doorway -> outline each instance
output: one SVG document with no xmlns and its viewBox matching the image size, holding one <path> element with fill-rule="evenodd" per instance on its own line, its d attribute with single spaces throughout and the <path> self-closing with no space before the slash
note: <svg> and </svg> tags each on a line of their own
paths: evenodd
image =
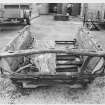
<svg viewBox="0 0 105 105">
<path fill-rule="evenodd" d="M 49 11 L 47 12 L 51 13 L 55 13 L 54 8 L 57 7 L 57 3 L 49 3 L 49 7 L 48 5 Z"/>
<path fill-rule="evenodd" d="M 71 16 L 72 14 L 72 16 L 76 16 L 80 15 L 81 9 L 81 4 L 79 3 L 73 3 L 72 12 Z"/>
</svg>

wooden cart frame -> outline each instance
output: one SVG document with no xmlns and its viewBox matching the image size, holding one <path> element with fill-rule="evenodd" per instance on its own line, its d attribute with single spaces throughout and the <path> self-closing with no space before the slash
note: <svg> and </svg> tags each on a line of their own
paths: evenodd
<svg viewBox="0 0 105 105">
<path fill-rule="evenodd" d="M 37 55 L 51 54 L 55 54 L 57 59 L 56 61 L 59 60 L 69 60 L 70 62 L 57 63 L 56 65 L 55 72 L 51 73 L 52 72 L 43 72 L 43 73 L 38 71 L 36 72 L 22 72 L 24 73 L 20 72 L 28 68 L 28 70 L 31 68 L 33 68 L 33 64 L 31 63 L 22 67 L 15 71 L 10 70 L 6 70 L 1 67 L 0 65 L 1 77 L 6 78 L 10 78 L 14 84 L 18 84 L 18 86 L 23 87 L 23 85 L 24 83 L 37 85 L 43 85 L 41 84 L 48 85 L 55 85 L 59 83 L 60 84 L 67 84 L 71 85 L 76 84 L 81 84 L 84 86 L 85 86 L 89 83 L 90 83 L 97 77 L 104 76 L 105 74 L 105 51 L 103 50 L 98 46 L 89 39 L 88 38 L 87 36 L 86 39 L 84 37 L 84 41 L 87 43 L 88 43 L 92 42 L 91 45 L 92 43 L 91 49 L 86 49 L 84 46 L 85 46 L 86 46 L 83 41 L 82 43 L 81 37 L 82 38 L 80 34 L 80 37 L 72 41 L 55 41 L 56 44 L 60 45 L 60 46 L 65 44 L 74 46 L 73 48 L 63 49 L 57 48 L 40 50 L 31 48 L 22 50 L 22 49 L 14 51 L 8 49 L 11 49 L 11 46 L 15 49 L 11 43 L 9 47 L 8 45 L 3 52 L 0 52 L 0 60 L 4 59 L 9 58 L 15 57 L 16 58 L 24 56 Z M 15 39 L 23 35 L 25 31 L 29 32 L 28 28 L 27 28 L 19 34 L 21 34 L 21 35 L 15 38 Z M 79 62 L 75 60 L 70 60 L 78 58 L 79 56 Z M 79 32 L 83 31 L 83 29 L 80 29 Z M 11 60 L 13 64 L 14 61 Z M 85 34 L 83 33 L 85 36 L 86 36 Z M 87 41 L 86 41 L 87 39 L 89 40 Z M 29 37 L 28 40 L 29 42 Z M 64 55 L 59 55 L 62 54 Z M 62 67 L 63 64 L 63 69 Z M 70 66 L 69 68 L 67 67 Z M 27 34 L 26 32 L 25 34 Z M 36 69 L 35 67 L 34 69 Z M 67 72 L 66 70 L 67 68 Z M 79 36 L 79 33 L 78 34 Z M 24 43 L 25 45 L 25 42 Z M 23 48 L 23 45 L 22 46 Z M 71 66 L 72 65 L 74 66 Z M 64 72 L 61 72 L 62 71 Z"/>
</svg>

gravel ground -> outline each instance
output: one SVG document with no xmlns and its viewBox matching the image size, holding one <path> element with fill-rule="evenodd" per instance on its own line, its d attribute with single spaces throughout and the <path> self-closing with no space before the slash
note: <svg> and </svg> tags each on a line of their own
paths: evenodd
<svg viewBox="0 0 105 105">
<path fill-rule="evenodd" d="M 83 103 L 81 104 L 85 103 L 85 104 L 89 103 L 93 104 L 98 103 L 96 104 L 105 103 L 105 77 L 101 77 L 103 78 L 96 78 L 91 85 L 90 83 L 87 89 L 74 89 L 66 85 L 67 86 L 61 85 L 50 87 L 41 87 L 34 89 L 24 89 L 23 91 L 19 90 L 16 90 L 15 86 L 10 83 L 12 82 L 7 79 L 1 79 L 0 84 L 0 103 L 19 104 L 43 104 L 58 104 Z M 57 40 L 72 40 L 75 36 L 79 27 L 81 26 L 81 22 L 75 19 L 71 21 L 65 22 L 58 21 L 58 22 L 53 21 L 53 18 L 50 16 L 43 16 L 32 21 L 31 30 L 36 36 L 37 39 L 50 40 L 48 39 Z M 15 30 L 17 31 L 13 31 L 9 32 L 2 34 L 1 41 L 0 40 L 2 47 L 14 36 L 10 36 L 14 34 L 19 30 Z M 104 34 L 100 34 L 100 32 L 92 32 L 95 38 L 99 39 L 99 40 L 103 45 L 104 47 Z M 8 38 L 7 39 L 7 40 L 4 39 Z M 1 36 L 1 32 L 0 34 Z M 5 36 L 7 37 L 4 37 Z"/>
<path fill-rule="evenodd" d="M 65 85 L 60 86 L 48 87 L 41 87 L 34 89 L 24 89 L 24 91 L 22 91 L 22 94 L 19 90 L 17 91 L 14 86 L 15 85 L 12 85 L 10 81 L 6 80 L 6 87 L 4 84 L 4 79 L 2 85 L 3 86 L 5 87 L 0 90 L 2 90 L 0 94 L 1 98 L 1 103 L 18 104 L 49 104 L 75 104 L 77 103 L 82 104 L 80 103 L 89 104 L 98 104 L 105 103 L 105 81 L 104 83 L 105 78 L 96 78 L 96 79 L 93 83 L 89 85 L 87 89 L 75 89 L 71 88 L 68 86 L 63 86 Z"/>
</svg>

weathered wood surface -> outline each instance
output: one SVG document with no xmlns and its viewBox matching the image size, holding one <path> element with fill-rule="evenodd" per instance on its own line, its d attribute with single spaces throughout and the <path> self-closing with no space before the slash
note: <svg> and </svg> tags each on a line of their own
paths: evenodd
<svg viewBox="0 0 105 105">
<path fill-rule="evenodd" d="M 16 39 L 14 39 L 2 50 L 5 51 L 11 51 L 9 52 L 13 51 L 16 51 L 21 50 L 28 49 L 32 43 L 33 39 L 29 30 L 29 27 L 27 27 L 24 29 L 19 33 L 18 34 L 15 38 Z M 1 58 L 0 62 L 0 66 L 4 69 L 9 71 L 13 70 L 11 71 L 15 71 L 19 66 L 19 65 L 23 63 L 24 57 L 20 56 L 22 57 L 18 57 L 14 56 L 14 57 Z"/>
<path fill-rule="evenodd" d="M 49 73 L 54 74 L 55 73 L 56 63 L 56 55 L 51 53 L 45 53 L 47 54 L 42 54 L 32 55 L 31 58 L 31 62 L 34 63 L 39 70 L 40 73 Z M 52 48 L 55 48 L 55 42 L 51 40 L 36 40 L 35 42 L 34 40 L 32 47 L 34 48 L 32 49 L 41 50 L 48 50 Z"/>
<path fill-rule="evenodd" d="M 0 55 L 4 55 L 5 56 L 1 56 L 0 64 L 0 68 L 1 67 L 6 70 L 9 71 L 14 71 L 19 70 L 19 72 L 22 67 L 22 69 L 27 66 L 26 64 L 26 66 L 22 63 L 26 62 L 24 60 L 28 58 L 28 57 L 31 58 L 31 63 L 36 65 L 36 68 L 38 68 L 40 73 L 49 72 L 47 73 L 51 72 L 49 73 L 54 73 L 54 72 L 56 65 L 55 58 L 55 54 L 50 54 L 52 53 L 46 54 L 38 54 L 38 53 L 34 55 L 35 54 L 31 51 L 33 50 L 37 51 L 42 50 L 49 50 L 50 48 L 54 48 L 55 46 L 55 42 L 50 40 L 48 41 L 49 40 L 42 41 L 44 40 L 35 40 L 35 34 L 33 37 L 32 35 L 28 29 L 24 29 L 19 35 L 4 48 L 3 52 L 0 53 Z M 32 50 L 28 48 L 33 48 Z M 27 50 L 28 52 L 30 54 L 27 54 Z M 32 53 L 33 53 L 33 55 L 29 55 Z M 13 56 L 10 55 L 12 54 Z M 21 55 L 22 53 L 22 57 Z"/>
<path fill-rule="evenodd" d="M 100 54 L 98 55 L 102 54 L 101 55 L 105 56 L 103 49 L 101 45 L 98 41 L 99 40 L 97 40 L 91 35 L 90 34 L 85 28 L 80 28 L 77 35 L 77 40 L 79 45 L 78 48 L 81 49 L 81 48 L 84 49 L 93 50 L 98 51 L 96 52 Z M 85 64 L 85 69 L 87 64 L 87 68 L 89 72 L 90 69 L 90 71 L 94 69 L 95 69 L 96 65 L 100 62 L 103 61 L 103 58 L 99 58 L 102 56 L 95 56 L 97 57 L 92 57 L 90 61 L 86 63 L 87 62 L 83 63 Z M 84 61 L 86 61 L 87 61 L 88 57 L 84 57 Z M 93 52 L 94 54 L 96 53 L 94 52 Z"/>
<path fill-rule="evenodd" d="M 67 53 L 73 55 L 89 56 L 96 57 L 105 57 L 105 51 L 98 51 L 94 50 L 82 49 L 71 49 L 67 50 L 63 49 L 65 50 L 61 49 L 49 49 L 45 50 L 41 49 L 43 50 L 30 49 L 26 49 L 26 50 L 13 51 L 7 52 L 2 52 L 0 53 L 0 57 L 4 58 L 11 57 L 25 56 L 37 54 L 41 55 L 39 54 L 43 54 L 56 53 L 54 54 L 61 53 L 62 54 L 63 53 Z"/>
<path fill-rule="evenodd" d="M 105 55 L 105 51 L 100 51 L 103 49 L 99 49 L 97 43 L 97 41 L 95 41 L 82 29 L 79 31 L 77 40 L 78 39 L 79 46 L 78 48 L 80 49 L 59 49 L 55 49 L 55 42 L 51 40 L 32 40 L 36 38 L 32 36 L 31 32 L 27 29 L 24 30 L 26 31 L 23 31 L 11 42 L 7 45 L 3 51 L 3 52 L 0 53 L 1 60 L 0 61 L 0 67 L 1 67 L 6 70 L 11 71 L 15 71 L 20 68 L 24 61 L 24 58 L 27 58 L 29 54 L 30 56 L 31 54 L 30 59 L 31 57 L 31 63 L 34 63 L 39 70 L 40 73 L 55 73 L 56 63 L 56 54 L 54 53 L 67 53 L 75 55 L 90 56 L 94 56 L 90 62 L 88 64 L 88 68 L 92 69 L 96 68 L 95 67 L 101 59 L 100 57 L 104 57 Z M 28 49 L 31 47 L 33 49 Z M 87 59 L 87 57 L 83 58 L 86 59 Z M 27 56 L 27 57 L 23 57 L 23 56 Z M 25 66 L 24 64 L 23 66 Z"/>
</svg>

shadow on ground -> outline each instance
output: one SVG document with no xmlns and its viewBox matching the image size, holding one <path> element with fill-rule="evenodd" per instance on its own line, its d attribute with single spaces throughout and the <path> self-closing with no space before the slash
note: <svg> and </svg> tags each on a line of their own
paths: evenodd
<svg viewBox="0 0 105 105">
<path fill-rule="evenodd" d="M 24 24 L 20 25 L 22 24 L 15 25 L 17 24 L 9 25 L 5 25 L 7 24 L 3 25 L 0 25 L 0 31 L 2 32 L 9 31 L 7 32 L 18 30 L 24 27 L 25 25 Z"/>
</svg>

